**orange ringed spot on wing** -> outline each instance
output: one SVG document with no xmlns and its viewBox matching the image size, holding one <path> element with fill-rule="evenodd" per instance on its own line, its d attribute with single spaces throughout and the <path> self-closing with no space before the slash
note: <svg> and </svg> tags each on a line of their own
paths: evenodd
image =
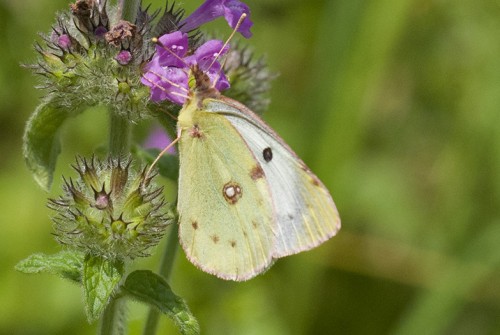
<svg viewBox="0 0 500 335">
<path fill-rule="evenodd" d="M 234 204 L 238 202 L 242 195 L 242 190 L 239 184 L 235 182 L 229 182 L 224 185 L 222 192 L 223 195 L 225 200 L 230 204 Z"/>
<path fill-rule="evenodd" d="M 264 172 L 260 165 L 257 165 L 253 167 L 250 172 L 250 177 L 251 175 L 252 180 L 256 180 L 264 177 Z"/>
</svg>

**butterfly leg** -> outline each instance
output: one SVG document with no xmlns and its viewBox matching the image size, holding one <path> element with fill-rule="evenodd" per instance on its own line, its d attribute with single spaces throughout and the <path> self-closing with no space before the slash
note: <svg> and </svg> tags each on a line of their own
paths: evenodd
<svg viewBox="0 0 500 335">
<path fill-rule="evenodd" d="M 181 136 L 182 130 L 183 129 L 179 129 L 178 132 L 177 137 L 168 145 L 160 152 L 151 165 L 148 169 L 146 175 L 146 177 L 148 177 L 152 169 L 156 164 L 161 157 L 174 145 L 178 142 Z"/>
</svg>

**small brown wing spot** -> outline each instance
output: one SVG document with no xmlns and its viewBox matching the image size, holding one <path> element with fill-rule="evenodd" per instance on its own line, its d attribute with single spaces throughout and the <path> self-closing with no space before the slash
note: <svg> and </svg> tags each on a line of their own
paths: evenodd
<svg viewBox="0 0 500 335">
<path fill-rule="evenodd" d="M 199 226 L 198 227 L 198 222 L 193 220 L 192 222 L 192 226 L 194 230 L 197 230 Z"/>
<path fill-rule="evenodd" d="M 189 135 L 194 138 L 202 138 L 204 137 L 203 133 L 199 127 L 198 123 L 197 125 L 196 123 L 189 131 Z"/>
<path fill-rule="evenodd" d="M 272 151 L 270 147 L 268 147 L 263 150 L 263 157 L 266 162 L 270 162 L 272 160 L 273 156 L 273 155 Z"/>
<path fill-rule="evenodd" d="M 251 175 L 252 180 L 256 180 L 264 177 L 264 172 L 260 165 L 257 165 L 253 167 L 250 172 L 250 177 Z"/>
<path fill-rule="evenodd" d="M 255 221 L 252 221 L 252 225 L 254 229 L 257 229 L 258 225 L 259 224 Z"/>
<path fill-rule="evenodd" d="M 236 242 L 235 240 L 233 240 L 229 241 L 229 242 L 231 246 L 231 247 L 235 248 L 237 243 Z"/>
<path fill-rule="evenodd" d="M 316 177 L 312 177 L 311 182 L 314 186 L 320 186 L 320 182 L 318 178 Z"/>
<path fill-rule="evenodd" d="M 243 234 L 246 238 L 248 235 L 246 231 L 243 231 Z"/>
<path fill-rule="evenodd" d="M 214 244 L 217 244 L 218 243 L 220 239 L 218 235 L 212 235 L 211 238 Z"/>
<path fill-rule="evenodd" d="M 242 190 L 239 184 L 235 182 L 227 182 L 223 187 L 222 193 L 226 201 L 230 204 L 234 204 L 238 202 L 238 201 L 242 196 Z"/>
<path fill-rule="evenodd" d="M 295 218 L 294 217 L 292 214 L 288 214 L 288 218 L 291 220 Z"/>
</svg>

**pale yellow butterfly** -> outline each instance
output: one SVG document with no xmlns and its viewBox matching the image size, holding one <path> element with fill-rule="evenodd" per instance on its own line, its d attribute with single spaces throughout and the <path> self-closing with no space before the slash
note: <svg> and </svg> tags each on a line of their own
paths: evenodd
<svg viewBox="0 0 500 335">
<path fill-rule="evenodd" d="M 248 280 L 269 268 L 275 259 L 314 248 L 336 234 L 340 228 L 340 219 L 335 205 L 327 189 L 285 142 L 253 112 L 241 103 L 223 96 L 211 85 L 209 77 L 196 66 L 190 69 L 196 82 L 179 114 L 177 126 L 178 136 L 171 145 L 178 142 L 180 162 L 178 204 L 180 242 L 189 260 L 203 270 L 223 279 L 239 281 Z M 233 32 L 232 37 L 246 15 L 243 14 Z M 153 166 L 169 147 L 165 148 L 152 165 Z"/>
<path fill-rule="evenodd" d="M 275 259 L 313 248 L 335 235 L 340 228 L 340 219 L 334 203 L 327 189 L 322 183 L 280 137 L 254 113 L 239 102 L 223 96 L 212 86 L 206 74 L 194 67 L 191 72 L 197 82 L 179 114 L 178 121 L 178 146 L 180 161 L 178 205 L 180 242 L 189 260 L 203 270 L 223 279 L 239 281 L 247 280 L 266 270 Z"/>
</svg>

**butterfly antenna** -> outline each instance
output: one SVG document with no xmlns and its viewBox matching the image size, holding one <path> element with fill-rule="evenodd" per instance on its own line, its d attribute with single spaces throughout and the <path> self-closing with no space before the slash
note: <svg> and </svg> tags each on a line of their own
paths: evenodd
<svg viewBox="0 0 500 335">
<path fill-rule="evenodd" d="M 168 47 L 163 44 L 158 38 L 154 37 L 150 40 L 154 43 L 158 45 L 184 64 L 185 66 L 189 67 L 189 63 L 188 65 L 183 58 L 179 56 L 173 51 Z"/>
<path fill-rule="evenodd" d="M 242 23 L 247 16 L 246 12 L 245 14 L 244 12 L 240 17 L 235 27 L 230 35 L 222 47 L 214 58 L 211 64 L 210 63 L 209 69 L 213 66 L 215 62 L 216 62 L 223 51 L 227 46 L 232 38 L 233 38 L 237 31 L 240 27 Z"/>
<path fill-rule="evenodd" d="M 148 169 L 145 176 L 145 180 L 147 179 L 151 172 L 154 167 L 162 156 L 179 141 L 181 134 L 181 133 L 179 130 L 178 136 L 167 146 L 159 153 L 153 162 Z"/>
<path fill-rule="evenodd" d="M 217 73 L 217 75 L 213 82 L 213 86 L 215 89 L 215 87 L 217 83 L 221 77 L 222 76 L 222 72 L 227 61 L 227 57 L 225 57 L 223 63 L 222 62 L 221 67 Z"/>
</svg>

